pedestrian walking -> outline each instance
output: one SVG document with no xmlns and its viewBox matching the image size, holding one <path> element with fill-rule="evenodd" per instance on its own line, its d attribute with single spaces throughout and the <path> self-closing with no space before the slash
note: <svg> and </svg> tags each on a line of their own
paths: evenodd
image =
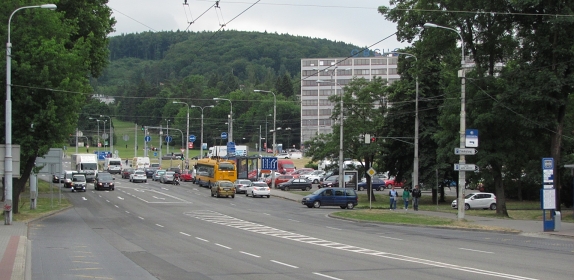
<svg viewBox="0 0 574 280">
<path fill-rule="evenodd" d="M 390 192 L 389 190 L 390 202 L 390 210 L 393 211 L 396 209 L 396 205 L 398 197 L 398 192 L 396 191 L 394 186 L 392 186 Z"/>
<path fill-rule="evenodd" d="M 403 191 L 402 196 L 404 203 L 404 210 L 407 211 L 408 209 L 409 201 L 411 197 L 411 195 L 410 191 L 408 187 L 405 187 Z"/>
<path fill-rule="evenodd" d="M 420 187 L 419 185 L 415 185 L 415 187 L 411 194 L 413 199 L 413 205 L 414 211 L 418 211 L 419 200 L 421 196 L 421 192 Z"/>
</svg>

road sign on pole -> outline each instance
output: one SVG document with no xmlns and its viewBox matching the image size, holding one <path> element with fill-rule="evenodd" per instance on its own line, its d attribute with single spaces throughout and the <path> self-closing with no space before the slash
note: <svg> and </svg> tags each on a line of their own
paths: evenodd
<svg viewBox="0 0 574 280">
<path fill-rule="evenodd" d="M 472 148 L 455 148 L 454 151 L 455 155 L 473 155 L 477 154 L 478 151 L 476 149 Z"/>
<path fill-rule="evenodd" d="M 151 136 L 148 135 L 144 137 L 145 142 L 151 142 Z"/>
<path fill-rule="evenodd" d="M 454 164 L 454 170 L 457 171 L 477 171 L 480 169 L 474 164 Z"/>
<path fill-rule="evenodd" d="M 194 142 L 196 139 L 195 135 L 189 135 L 189 140 L 190 142 Z"/>
<path fill-rule="evenodd" d="M 165 137 L 165 141 L 168 143 L 172 142 L 172 137 L 168 135 L 168 136 Z"/>
<path fill-rule="evenodd" d="M 277 157 L 262 157 L 262 167 L 260 167 L 264 170 L 269 170 L 276 171 L 277 169 L 277 164 L 278 160 Z"/>
<path fill-rule="evenodd" d="M 221 138 L 223 139 L 227 139 L 227 133 L 226 132 L 222 132 L 221 134 Z"/>
</svg>

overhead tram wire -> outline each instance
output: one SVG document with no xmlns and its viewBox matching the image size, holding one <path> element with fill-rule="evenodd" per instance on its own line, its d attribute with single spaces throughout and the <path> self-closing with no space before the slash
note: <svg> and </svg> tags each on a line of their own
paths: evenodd
<svg viewBox="0 0 574 280">
<path fill-rule="evenodd" d="M 200 15 L 194 20 L 190 22 L 188 22 L 188 25 L 186 29 L 185 30 L 185 31 L 189 30 L 190 26 L 194 23 L 206 13 L 213 7 L 216 5 L 214 4 L 207 9 Z M 188 4 L 188 9 L 189 9 L 191 15 L 191 11 Z M 187 12 L 186 14 L 186 19 L 187 17 Z M 183 4 L 186 5 L 187 5 L 187 4 Z"/>
</svg>

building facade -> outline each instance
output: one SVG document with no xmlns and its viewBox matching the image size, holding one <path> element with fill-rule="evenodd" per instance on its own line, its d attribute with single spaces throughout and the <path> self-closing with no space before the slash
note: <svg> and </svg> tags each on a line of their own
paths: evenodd
<svg viewBox="0 0 574 280">
<path fill-rule="evenodd" d="M 384 56 L 379 55 L 371 57 L 329 58 L 306 58 L 301 60 L 301 145 L 320 134 L 332 133 L 333 120 L 331 118 L 334 105 L 329 99 L 329 96 L 341 93 L 342 89 L 354 78 L 364 78 L 369 81 L 376 77 L 381 77 L 391 83 L 401 78 L 397 73 L 398 56 Z"/>
</svg>

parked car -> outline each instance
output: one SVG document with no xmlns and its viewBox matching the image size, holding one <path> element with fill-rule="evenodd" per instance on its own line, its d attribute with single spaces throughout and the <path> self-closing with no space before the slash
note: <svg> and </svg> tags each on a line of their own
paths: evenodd
<svg viewBox="0 0 574 280">
<path fill-rule="evenodd" d="M 380 191 L 380 190 L 385 188 L 385 180 L 384 180 L 380 178 L 372 178 L 371 181 L 373 190 Z M 366 190 L 368 190 L 369 187 L 366 182 L 359 182 L 357 187 L 359 191 Z"/>
<path fill-rule="evenodd" d="M 282 190 L 287 191 L 296 189 L 308 191 L 311 190 L 312 186 L 312 182 L 307 180 L 308 179 L 300 178 L 293 178 L 286 182 L 282 183 L 278 185 L 278 188 Z"/>
<path fill-rule="evenodd" d="M 122 171 L 121 175 L 123 179 L 129 179 L 131 174 L 136 170 L 132 168 L 126 168 Z"/>
<path fill-rule="evenodd" d="M 321 180 L 322 176 L 326 173 L 325 172 L 324 170 L 316 170 L 308 174 L 302 175 L 301 177 L 305 178 L 312 182 L 314 184 L 318 184 Z"/>
<path fill-rule="evenodd" d="M 402 188 L 406 182 L 406 180 L 400 181 L 400 182 L 395 180 L 397 179 L 394 177 L 391 178 L 386 180 L 385 181 L 385 188 L 391 188 L 392 186 L 400 188 Z"/>
<path fill-rule="evenodd" d="M 160 183 L 166 184 L 169 183 L 173 183 L 175 176 L 175 172 L 171 171 L 166 171 L 165 173 L 160 176 Z"/>
<path fill-rule="evenodd" d="M 130 175 L 129 181 L 132 182 L 142 182 L 147 183 L 147 177 L 145 171 L 141 170 L 137 170 L 131 174 Z"/>
<path fill-rule="evenodd" d="M 323 188 L 325 189 L 320 189 L 302 198 L 302 204 L 307 206 L 309 208 L 318 208 L 322 206 L 338 206 L 343 209 L 353 209 L 358 203 L 358 198 L 355 190 L 348 188 Z"/>
<path fill-rule="evenodd" d="M 320 183 L 319 188 L 332 187 L 339 187 L 338 176 L 339 175 L 332 175 L 326 178 Z"/>
<path fill-rule="evenodd" d="M 235 181 L 234 181 L 233 185 L 235 188 L 236 193 L 240 194 L 241 193 L 246 193 L 248 187 L 252 185 L 252 181 L 244 179 L 239 179 Z"/>
<path fill-rule="evenodd" d="M 144 170 L 146 174 L 147 179 L 148 178 L 152 178 L 154 173 L 155 173 L 156 169 L 157 168 L 147 168 Z"/>
<path fill-rule="evenodd" d="M 94 184 L 95 191 L 96 190 L 108 189 L 112 191 L 116 188 L 114 182 L 115 178 L 108 172 L 100 172 L 96 175 L 95 179 Z"/>
<path fill-rule="evenodd" d="M 287 153 L 279 153 L 276 157 L 280 159 L 289 159 L 290 157 L 291 156 Z"/>
<path fill-rule="evenodd" d="M 72 187 L 71 192 L 80 191 L 86 192 L 86 188 L 87 180 L 85 174 L 75 173 L 72 177 Z"/>
<path fill-rule="evenodd" d="M 161 177 L 166 171 L 167 170 L 163 170 L 159 169 L 160 170 L 156 170 L 152 176 L 152 180 L 155 181 L 159 181 Z"/>
<path fill-rule="evenodd" d="M 299 175 L 299 177 L 303 177 L 303 175 L 310 174 L 312 172 L 317 171 L 312 168 L 302 168 L 295 170 L 296 171 L 289 173 L 292 175 Z"/>
<path fill-rule="evenodd" d="M 72 179 L 74 174 L 79 173 L 76 171 L 71 170 L 69 171 L 65 171 L 64 176 L 64 187 L 67 188 L 72 188 L 73 184 L 73 183 Z"/>
<path fill-rule="evenodd" d="M 247 196 L 251 195 L 253 197 L 262 196 L 260 197 L 266 196 L 268 199 L 270 196 L 270 189 L 265 182 L 253 182 L 247 189 L 245 195 Z"/>
<path fill-rule="evenodd" d="M 225 180 L 220 180 L 215 182 L 213 186 L 211 188 L 211 196 L 221 197 L 222 196 L 227 197 L 231 196 L 233 199 L 235 196 L 235 188 L 233 184 L 233 182 Z"/>
<path fill-rule="evenodd" d="M 63 183 L 64 181 L 64 174 L 59 175 L 53 174 L 52 177 L 52 182 L 55 183 Z"/>
<path fill-rule="evenodd" d="M 187 182 L 189 181 L 193 181 L 193 178 L 192 171 L 188 170 L 184 170 L 180 175 L 180 180 L 183 181 Z"/>
<path fill-rule="evenodd" d="M 479 208 L 485 209 L 496 210 L 497 205 L 496 204 L 496 196 L 492 193 L 485 193 L 479 192 L 481 193 L 473 193 L 465 195 L 465 207 L 464 205 L 465 210 L 476 209 L 481 209 Z M 451 207 L 457 209 L 457 201 L 456 199 L 451 203 Z"/>
<path fill-rule="evenodd" d="M 151 163 L 150 166 L 152 168 L 160 169 L 161 168 L 159 163 Z"/>
<path fill-rule="evenodd" d="M 172 171 L 176 173 L 181 174 L 181 169 L 178 167 L 171 167 L 167 170 L 170 171 Z"/>
<path fill-rule="evenodd" d="M 276 176 L 275 180 L 275 184 L 276 188 L 279 184 L 289 181 L 291 179 L 296 178 L 296 176 L 292 175 L 279 175 L 281 176 Z M 266 183 L 269 185 L 267 186 L 272 186 L 272 178 L 270 177 L 268 177 L 266 181 Z"/>
</svg>

